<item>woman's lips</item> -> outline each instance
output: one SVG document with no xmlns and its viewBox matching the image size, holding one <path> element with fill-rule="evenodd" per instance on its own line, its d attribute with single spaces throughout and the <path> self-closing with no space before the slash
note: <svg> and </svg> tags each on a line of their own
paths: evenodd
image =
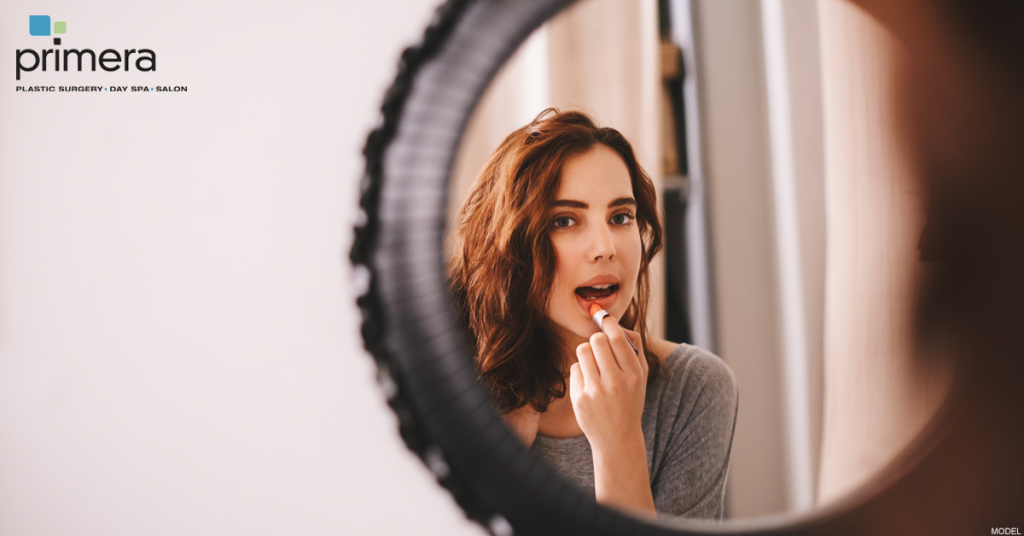
<svg viewBox="0 0 1024 536">
<path fill-rule="evenodd" d="M 618 293 L 618 289 L 615 289 L 612 293 L 604 297 L 590 300 L 586 299 L 574 292 L 578 304 L 585 315 L 589 318 L 590 316 L 589 311 L 592 304 L 598 304 L 603 309 L 610 312 L 610 310 L 617 300 Z"/>
</svg>

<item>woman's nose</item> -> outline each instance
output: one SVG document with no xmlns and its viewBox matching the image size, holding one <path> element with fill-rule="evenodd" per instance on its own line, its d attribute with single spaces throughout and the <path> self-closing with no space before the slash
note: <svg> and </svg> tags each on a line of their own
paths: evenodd
<svg viewBox="0 0 1024 536">
<path fill-rule="evenodd" d="M 615 246 L 611 230 L 607 225 L 593 225 L 588 235 L 588 258 L 595 261 L 602 258 L 606 260 L 611 260 L 615 254 Z"/>
</svg>

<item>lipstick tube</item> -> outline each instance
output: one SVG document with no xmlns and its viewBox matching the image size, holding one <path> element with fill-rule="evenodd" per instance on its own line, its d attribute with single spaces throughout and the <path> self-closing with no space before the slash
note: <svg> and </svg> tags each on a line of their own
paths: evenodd
<svg viewBox="0 0 1024 536">
<path fill-rule="evenodd" d="M 604 318 L 610 314 L 595 303 L 591 305 L 590 312 L 592 315 L 592 319 L 599 329 L 604 333 L 602 322 Z M 638 351 L 637 349 L 628 336 L 626 339 L 633 351 L 638 355 Z"/>
</svg>

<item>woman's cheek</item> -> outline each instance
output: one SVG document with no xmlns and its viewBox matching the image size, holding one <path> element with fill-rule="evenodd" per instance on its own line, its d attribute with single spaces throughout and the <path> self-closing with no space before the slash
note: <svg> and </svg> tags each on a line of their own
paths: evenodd
<svg viewBox="0 0 1024 536">
<path fill-rule="evenodd" d="M 632 235 L 628 245 L 623 249 L 630 252 L 627 262 L 628 269 L 634 277 L 638 277 L 639 273 L 641 259 L 643 252 L 643 245 L 638 233 L 637 235 Z"/>
</svg>

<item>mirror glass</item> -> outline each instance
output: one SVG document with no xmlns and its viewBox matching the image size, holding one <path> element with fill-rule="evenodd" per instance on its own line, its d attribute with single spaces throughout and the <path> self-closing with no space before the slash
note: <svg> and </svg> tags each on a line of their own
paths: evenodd
<svg viewBox="0 0 1024 536">
<path fill-rule="evenodd" d="M 885 147 L 893 138 L 888 69 L 900 61 L 899 49 L 881 27 L 856 8 L 838 0 L 670 0 L 635 2 L 584 0 L 539 27 L 504 66 L 479 103 L 465 133 L 451 179 L 448 254 L 456 253 L 451 235 L 476 178 L 505 138 L 549 108 L 587 113 L 600 127 L 613 127 L 626 138 L 657 191 L 656 205 L 664 230 L 663 248 L 650 264 L 650 297 L 647 310 L 648 349 L 670 374 L 660 387 L 649 383 L 642 421 L 650 483 L 623 503 L 621 490 L 631 489 L 629 440 L 622 440 L 612 462 L 600 462 L 582 422 L 565 424 L 572 404 L 553 402 L 525 442 L 558 472 L 605 503 L 641 515 L 650 499 L 663 519 L 680 516 L 742 519 L 781 513 L 802 514 L 839 499 L 866 482 L 909 443 L 941 403 L 950 381 L 949 371 L 931 371 L 922 382 L 920 371 L 889 365 L 910 352 L 909 321 L 922 220 L 920 202 L 906 178 L 905 165 Z M 554 200 L 588 198 L 588 207 L 538 214 L 548 226 L 559 227 L 554 253 L 562 256 L 573 241 L 593 245 L 584 231 L 602 224 L 610 237 L 636 212 L 620 217 L 614 209 L 595 219 L 589 205 L 617 199 L 623 171 L 628 184 L 629 170 L 618 155 L 587 151 L 564 161 Z M 726 385 L 715 362 L 691 357 L 717 354 L 733 384 Z M 582 303 L 600 294 L 599 289 L 576 291 Z M 706 404 L 700 393 L 712 393 L 729 404 Z M 571 263 L 559 256 L 556 278 Z M 650 408 L 671 399 L 674 410 Z M 591 179 L 603 187 L 575 188 Z M 603 424 L 590 424 L 595 439 Z"/>
</svg>

